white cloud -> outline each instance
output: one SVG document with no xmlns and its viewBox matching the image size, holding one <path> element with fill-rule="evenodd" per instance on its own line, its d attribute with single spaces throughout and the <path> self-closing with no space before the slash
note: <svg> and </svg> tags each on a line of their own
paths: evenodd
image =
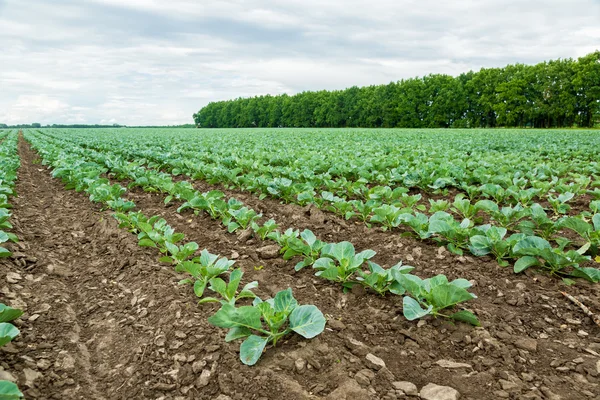
<svg viewBox="0 0 600 400">
<path fill-rule="evenodd" d="M 534 63 L 549 59 L 582 56 L 600 47 L 600 2 L 593 0 L 534 0 L 530 1 L 464 0 L 443 3 L 436 0 L 330 0 L 290 0 L 283 2 L 260 0 L 197 1 L 193 0 L 79 0 L 59 0 L 52 2 L 40 0 L 5 0 L 0 3 L 0 41 L 2 48 L 0 55 L 0 123 L 32 122 L 53 123 L 69 122 L 143 124 L 167 124 L 191 122 L 191 115 L 210 101 L 264 94 L 294 93 L 305 90 L 339 89 L 355 85 L 379 84 L 428 73 L 456 74 L 483 67 L 501 66 L 515 62 Z"/>
</svg>

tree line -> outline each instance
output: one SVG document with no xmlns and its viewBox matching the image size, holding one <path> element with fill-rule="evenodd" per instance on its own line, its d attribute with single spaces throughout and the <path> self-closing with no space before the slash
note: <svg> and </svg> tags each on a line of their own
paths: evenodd
<svg viewBox="0 0 600 400">
<path fill-rule="evenodd" d="M 268 95 L 210 103 L 193 115 L 196 126 L 210 128 L 223 127 L 375 127 L 434 128 L 528 127 L 542 128 L 561 127 L 592 127 L 600 122 L 600 50 L 577 59 L 559 59 L 532 65 L 517 64 L 499 68 L 484 68 L 477 72 L 470 71 L 455 77 L 443 74 L 434 74 L 392 82 L 388 84 L 329 91 L 307 91 L 293 95 Z"/>
</svg>

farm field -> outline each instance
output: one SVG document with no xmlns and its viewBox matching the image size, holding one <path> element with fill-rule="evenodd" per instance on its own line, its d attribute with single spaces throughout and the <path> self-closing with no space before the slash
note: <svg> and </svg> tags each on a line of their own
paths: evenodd
<svg viewBox="0 0 600 400">
<path fill-rule="evenodd" d="M 1 379 L 14 380 L 26 398 L 77 399 L 280 399 L 402 399 L 421 393 L 421 398 L 593 399 L 600 397 L 600 137 L 596 130 L 533 130 L 217 129 L 123 129 L 53 129 L 0 131 L 0 202 L 8 225 L 0 225 L 0 273 L 7 279 L 0 289 L 0 302 L 25 312 L 12 322 L 21 333 L 2 347 Z"/>
</svg>

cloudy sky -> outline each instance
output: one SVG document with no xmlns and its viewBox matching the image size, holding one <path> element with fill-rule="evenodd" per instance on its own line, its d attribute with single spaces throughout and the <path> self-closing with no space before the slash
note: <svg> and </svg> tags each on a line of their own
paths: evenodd
<svg viewBox="0 0 600 400">
<path fill-rule="evenodd" d="M 306 90 L 339 89 L 354 85 L 380 84 L 430 73 L 458 74 L 466 71 L 518 62 L 531 64 L 554 58 L 579 57 L 600 48 L 600 0 L 283 0 L 0 0 L 0 123 L 117 123 L 133 125 L 192 123 L 191 115 L 210 101 L 266 94 L 294 93 Z"/>
</svg>

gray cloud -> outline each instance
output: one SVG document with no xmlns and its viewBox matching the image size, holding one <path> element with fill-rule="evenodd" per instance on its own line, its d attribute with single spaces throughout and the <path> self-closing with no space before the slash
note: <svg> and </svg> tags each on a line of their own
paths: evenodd
<svg viewBox="0 0 600 400">
<path fill-rule="evenodd" d="M 0 65 L 0 122 L 82 123 L 169 124 L 191 122 L 191 114 L 210 101 L 263 94 L 295 93 L 304 90 L 339 89 L 355 85 L 379 84 L 429 73 L 457 74 L 470 70 L 518 62 L 535 63 L 549 59 L 581 56 L 600 47 L 600 3 L 596 0 L 534 0 L 530 1 L 462 0 L 450 2 L 407 0 L 344 1 L 292 0 L 277 2 L 262 0 L 247 1 L 141 0 L 0 0 Z"/>
</svg>

